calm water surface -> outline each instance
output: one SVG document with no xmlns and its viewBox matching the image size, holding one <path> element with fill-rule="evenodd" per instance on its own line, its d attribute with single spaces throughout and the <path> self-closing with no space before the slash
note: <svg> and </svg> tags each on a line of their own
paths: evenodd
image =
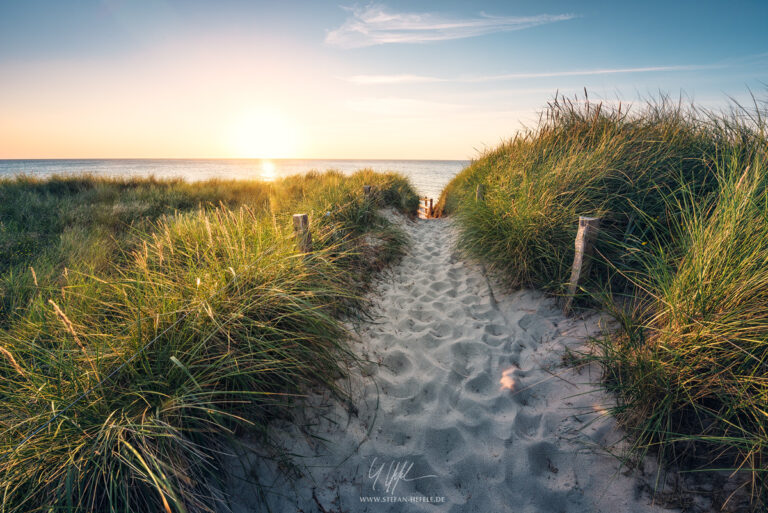
<svg viewBox="0 0 768 513">
<path fill-rule="evenodd" d="M 212 178 L 231 179 L 263 179 L 268 180 L 312 170 L 324 171 L 330 169 L 335 169 L 345 173 L 350 173 L 363 168 L 371 168 L 377 171 L 396 171 L 408 176 L 420 194 L 437 199 L 441 190 L 451 178 L 468 165 L 470 161 L 416 160 L 359 160 L 257 159 L 99 159 L 69 160 L 0 160 L 0 177 L 24 174 L 34 176 L 43 176 L 87 173 L 106 176 L 155 176 L 159 178 L 179 177 L 192 181 L 204 180 Z"/>
</svg>

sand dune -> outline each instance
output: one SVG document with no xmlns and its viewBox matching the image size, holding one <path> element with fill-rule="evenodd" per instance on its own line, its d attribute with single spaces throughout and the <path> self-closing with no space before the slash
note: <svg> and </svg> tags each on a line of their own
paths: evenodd
<svg viewBox="0 0 768 513">
<path fill-rule="evenodd" d="M 233 464 L 230 486 L 235 511 L 260 510 L 248 479 L 256 474 L 267 487 L 266 502 L 277 512 L 449 511 L 454 512 L 633 512 L 669 511 L 654 505 L 634 475 L 627 475 L 606 449 L 616 449 L 622 434 L 603 410 L 613 402 L 593 384 L 599 377 L 595 368 L 572 369 L 561 366 L 565 348 L 580 348 L 588 335 L 599 331 L 599 316 L 566 320 L 550 299 L 529 290 L 503 296 L 478 269 L 455 256 L 451 220 L 441 219 L 405 223 L 413 241 L 411 252 L 376 289 L 378 309 L 375 320 L 357 326 L 356 352 L 371 360 L 359 382 L 354 382 L 355 408 L 343 406 L 320 395 L 311 401 L 323 411 L 323 418 L 309 417 L 305 429 L 290 428 L 281 434 L 282 442 L 304 466 L 295 468 L 270 464 L 253 455 Z"/>
</svg>

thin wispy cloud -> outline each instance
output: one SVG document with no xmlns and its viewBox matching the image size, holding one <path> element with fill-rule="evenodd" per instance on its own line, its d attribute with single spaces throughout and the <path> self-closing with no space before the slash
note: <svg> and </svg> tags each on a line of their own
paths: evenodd
<svg viewBox="0 0 768 513">
<path fill-rule="evenodd" d="M 386 123 L 396 121 L 427 119 L 440 119 L 447 116 L 454 121 L 461 119 L 487 119 L 487 116 L 492 115 L 497 118 L 514 117 L 524 117 L 533 113 L 534 109 L 522 109 L 511 106 L 500 107 L 499 105 L 488 106 L 475 103 L 459 103 L 435 101 L 416 98 L 392 97 L 364 97 L 347 100 L 346 106 L 350 111 L 360 113 L 370 117 L 366 118 L 366 123 Z"/>
<path fill-rule="evenodd" d="M 388 97 L 382 98 L 375 97 L 373 98 L 358 98 L 347 101 L 347 107 L 354 111 L 391 117 L 396 116 L 432 115 L 449 112 L 454 112 L 468 109 L 470 106 L 462 104 L 447 103 L 411 98 Z"/>
<path fill-rule="evenodd" d="M 370 4 L 363 7 L 357 5 L 343 8 L 350 12 L 349 18 L 338 28 L 327 33 L 325 40 L 327 44 L 344 48 L 355 48 L 394 43 L 421 43 L 474 37 L 493 33 L 515 31 L 550 23 L 567 20 L 577 17 L 572 14 L 521 16 L 492 16 L 481 12 L 478 17 L 452 18 L 435 13 L 421 13 L 391 12 L 384 5 Z"/>
<path fill-rule="evenodd" d="M 450 79 L 436 77 L 404 74 L 399 75 L 355 75 L 347 78 L 346 80 L 356 84 L 367 85 L 390 84 L 415 83 L 448 82 Z"/>
<path fill-rule="evenodd" d="M 723 67 L 718 65 L 676 65 L 674 66 L 665 66 L 618 68 L 608 68 L 585 70 L 574 70 L 528 73 L 516 73 L 472 76 L 444 77 L 405 74 L 395 75 L 353 75 L 345 80 L 356 84 L 367 85 L 417 83 L 451 82 L 464 83 L 473 83 L 502 81 L 520 79 L 549 78 L 558 78 L 562 77 L 644 73 L 661 72 L 693 71 Z"/>
</svg>

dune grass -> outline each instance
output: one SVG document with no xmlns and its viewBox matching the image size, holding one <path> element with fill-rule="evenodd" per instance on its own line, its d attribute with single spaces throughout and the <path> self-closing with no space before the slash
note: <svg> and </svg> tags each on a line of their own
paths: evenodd
<svg viewBox="0 0 768 513">
<path fill-rule="evenodd" d="M 628 311 L 609 304 L 624 328 L 611 337 L 598 340 L 608 388 L 620 393 L 626 408 L 619 416 L 633 428 L 638 448 L 658 448 L 663 460 L 677 463 L 681 468 L 697 470 L 716 468 L 733 470 L 735 480 L 748 482 L 754 511 L 763 511 L 768 502 L 768 171 L 764 155 L 755 155 L 747 162 L 734 155 L 717 163 L 720 190 L 713 201 L 697 203 L 692 195 L 683 207 L 673 252 L 659 246 L 647 254 L 646 272 L 636 274 L 636 284 L 647 294 Z M 730 502 L 728 492 L 719 498 L 722 503 Z"/>
<path fill-rule="evenodd" d="M 476 256 L 482 256 L 513 285 L 538 287 L 556 293 L 562 292 L 570 270 L 578 215 L 601 216 L 604 235 L 598 243 L 599 251 L 623 269 L 635 269 L 635 246 L 647 242 L 650 235 L 666 237 L 664 226 L 675 222 L 668 217 L 676 214 L 667 207 L 667 199 L 679 195 L 681 183 L 695 189 L 696 196 L 704 197 L 717 187 L 710 160 L 704 156 L 717 152 L 718 140 L 712 128 L 702 123 L 693 111 L 664 99 L 634 116 L 622 108 L 610 109 L 601 105 L 556 98 L 545 111 L 538 127 L 521 134 L 475 161 L 446 186 L 439 202 L 441 213 L 456 213 L 462 220 L 462 248 Z M 485 202 L 473 202 L 476 184 L 486 185 Z M 598 261 L 595 274 L 604 278 L 605 268 Z"/>
<path fill-rule="evenodd" d="M 569 278 L 578 215 L 591 215 L 603 218 L 591 275 L 579 298 L 581 305 L 600 305 L 613 313 L 621 328 L 599 342 L 601 350 L 596 357 L 605 370 L 605 385 L 618 394 L 620 402 L 614 412 L 631 431 L 638 454 L 655 451 L 663 462 L 688 470 L 731 469 L 735 481 L 747 483 L 751 508 L 761 512 L 768 504 L 768 287 L 768 143 L 761 104 L 717 114 L 663 99 L 631 112 L 584 101 L 555 98 L 543 113 L 539 125 L 477 159 L 446 187 L 438 205 L 443 213 L 454 213 L 459 221 L 461 250 L 484 261 L 512 286 L 531 286 L 561 295 Z M 474 201 L 477 184 L 485 186 L 485 202 Z"/>
<path fill-rule="evenodd" d="M 326 387 L 341 398 L 345 392 L 337 384 L 355 360 L 347 348 L 341 318 L 365 313 L 362 294 L 373 273 L 403 252 L 404 236 L 376 214 L 379 207 L 389 206 L 412 215 L 419 200 L 404 177 L 363 171 L 347 177 L 337 173 L 312 173 L 275 182 L 208 182 L 192 184 L 176 181 L 99 179 L 94 177 L 7 180 L 0 182 L 1 240 L 8 256 L 0 269 L 1 318 L 0 323 L 0 489 L 3 512 L 52 511 L 208 511 L 227 507 L 216 491 L 217 460 L 225 456 L 228 440 L 247 431 L 269 443 L 269 419 L 290 418 L 291 409 L 312 386 Z M 310 256 L 298 254 L 289 216 L 297 211 L 310 214 L 315 250 Z M 56 418 L 22 445 L 18 445 L 31 431 L 52 418 Z M 364 197 L 362 184 L 374 185 L 374 195 Z"/>
</svg>

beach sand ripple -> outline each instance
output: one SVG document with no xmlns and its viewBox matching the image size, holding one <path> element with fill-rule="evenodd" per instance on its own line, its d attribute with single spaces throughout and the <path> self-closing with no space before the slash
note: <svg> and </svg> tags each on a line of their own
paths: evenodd
<svg viewBox="0 0 768 513">
<path fill-rule="evenodd" d="M 604 410 L 614 403 L 596 384 L 600 372 L 595 368 L 572 369 L 561 365 L 564 350 L 583 348 L 587 336 L 598 333 L 602 319 L 596 314 L 584 319 L 564 318 L 552 300 L 537 292 L 526 290 L 505 295 L 485 277 L 479 266 L 464 262 L 454 253 L 455 232 L 449 219 L 401 221 L 413 240 L 410 253 L 380 283 L 376 294 L 377 316 L 371 323 L 353 326 L 360 337 L 353 345 L 359 354 L 375 363 L 367 364 L 360 382 L 354 385 L 357 414 L 350 414 L 350 408 L 321 396 L 309 399 L 324 415 L 307 419 L 307 428 L 287 427 L 281 436 L 286 449 L 299 456 L 297 467 L 273 464 L 250 453 L 233 464 L 228 492 L 235 512 L 260 511 L 255 488 L 246 481 L 258 475 L 273 511 L 284 512 L 566 512 L 653 512 L 670 510 L 654 505 L 636 476 L 628 473 L 608 451 L 620 453 L 623 434 Z M 402 502 L 414 498 L 435 498 L 438 502 Z"/>
</svg>

